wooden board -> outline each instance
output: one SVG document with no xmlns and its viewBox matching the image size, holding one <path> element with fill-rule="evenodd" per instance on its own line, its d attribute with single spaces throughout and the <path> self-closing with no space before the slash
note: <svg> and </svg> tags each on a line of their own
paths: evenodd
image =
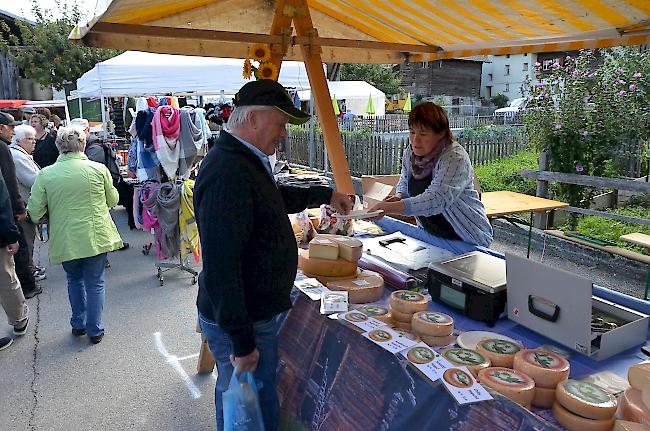
<svg viewBox="0 0 650 431">
<path fill-rule="evenodd" d="M 629 250 L 624 249 L 616 246 L 601 246 L 576 238 L 566 236 L 564 232 L 557 230 L 546 230 L 545 233 L 560 238 L 587 246 L 613 254 L 618 255 L 647 264 L 650 264 L 650 256 L 645 255 Z"/>
<path fill-rule="evenodd" d="M 569 207 L 568 203 L 536 197 L 519 193 L 506 191 L 498 191 L 494 192 L 484 192 L 481 196 L 481 200 L 485 207 L 487 217 L 497 217 L 506 215 L 536 212 L 544 212 L 554 210 L 560 208 Z"/>
<path fill-rule="evenodd" d="M 620 239 L 621 240 L 648 248 L 650 248 L 650 235 L 645 234 L 637 232 L 621 236 Z"/>
</svg>

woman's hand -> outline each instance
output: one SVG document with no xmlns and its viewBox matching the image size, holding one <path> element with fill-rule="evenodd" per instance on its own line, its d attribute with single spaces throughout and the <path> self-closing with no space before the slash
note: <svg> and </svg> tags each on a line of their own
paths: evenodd
<svg viewBox="0 0 650 431">
<path fill-rule="evenodd" d="M 395 193 L 397 194 L 387 196 L 387 197 L 382 200 L 385 202 L 395 202 L 403 199 L 403 195 L 400 193 Z"/>
<path fill-rule="evenodd" d="M 371 220 L 377 220 L 382 218 L 386 214 L 396 214 L 401 213 L 405 210 L 405 206 L 400 193 L 395 195 L 389 196 L 382 201 L 369 208 L 368 212 L 382 211 L 382 214 Z"/>
</svg>

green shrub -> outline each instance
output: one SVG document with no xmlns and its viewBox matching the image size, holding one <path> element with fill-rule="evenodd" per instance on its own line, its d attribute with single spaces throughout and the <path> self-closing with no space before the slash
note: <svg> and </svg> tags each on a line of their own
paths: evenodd
<svg viewBox="0 0 650 431">
<path fill-rule="evenodd" d="M 524 169 L 538 169 L 538 153 L 529 149 L 528 151 L 523 151 L 503 159 L 491 162 L 481 166 L 475 166 L 474 171 L 479 180 L 480 188 L 482 192 L 498 191 L 509 191 L 532 195 L 534 196 L 536 191 L 536 180 L 525 179 L 520 175 L 520 171 Z"/>
</svg>

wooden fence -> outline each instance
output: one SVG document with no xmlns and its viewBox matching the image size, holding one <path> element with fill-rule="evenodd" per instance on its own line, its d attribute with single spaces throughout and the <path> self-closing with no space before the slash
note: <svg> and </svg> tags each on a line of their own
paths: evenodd
<svg viewBox="0 0 650 431">
<path fill-rule="evenodd" d="M 407 133 L 397 134 L 353 134 L 343 133 L 342 137 L 344 149 L 350 169 L 352 176 L 400 174 L 402 155 L 408 143 Z M 527 148 L 528 142 L 526 135 L 521 130 L 510 134 L 487 139 L 479 136 L 460 138 L 459 143 L 467 150 L 473 165 L 479 165 L 506 157 Z M 318 170 L 327 170 L 324 141 L 321 133 L 314 133 L 313 148 L 310 158 L 310 137 L 307 131 L 300 130 L 290 132 L 288 140 L 280 155 L 290 162 L 312 167 Z"/>
</svg>

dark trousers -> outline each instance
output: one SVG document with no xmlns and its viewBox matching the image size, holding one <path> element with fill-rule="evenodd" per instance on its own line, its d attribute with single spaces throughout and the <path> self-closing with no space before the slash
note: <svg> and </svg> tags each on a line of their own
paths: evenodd
<svg viewBox="0 0 650 431">
<path fill-rule="evenodd" d="M 128 223 L 130 229 L 136 229 L 134 218 L 133 207 L 133 202 L 134 190 L 133 186 L 129 184 L 124 181 L 120 181 L 115 188 L 118 190 L 119 198 L 119 204 L 125 207 L 127 211 Z"/>
<path fill-rule="evenodd" d="M 26 240 L 24 231 L 20 223 L 16 224 L 19 229 L 21 234 L 19 238 L 19 250 L 14 256 L 15 266 L 17 275 L 22 287 L 23 293 L 27 293 L 30 292 L 36 288 L 36 283 L 33 274 L 33 267 L 32 255 L 30 252 L 28 244 Z"/>
</svg>

